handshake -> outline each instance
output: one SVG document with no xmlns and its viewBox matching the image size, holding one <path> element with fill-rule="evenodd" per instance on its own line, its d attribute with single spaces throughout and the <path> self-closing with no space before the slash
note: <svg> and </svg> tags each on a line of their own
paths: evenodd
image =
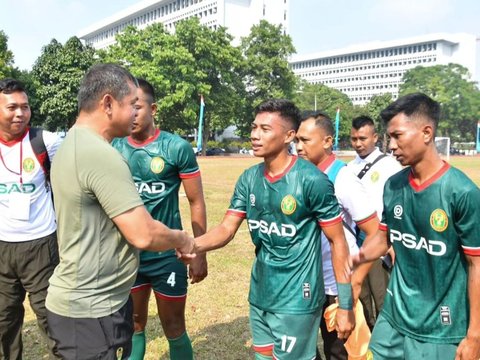
<svg viewBox="0 0 480 360">
<path fill-rule="evenodd" d="M 179 231 L 180 238 L 178 242 L 176 243 L 180 245 L 175 247 L 177 258 L 181 260 L 188 265 L 192 260 L 196 258 L 196 250 L 195 242 L 194 238 L 189 235 L 184 231 Z"/>
</svg>

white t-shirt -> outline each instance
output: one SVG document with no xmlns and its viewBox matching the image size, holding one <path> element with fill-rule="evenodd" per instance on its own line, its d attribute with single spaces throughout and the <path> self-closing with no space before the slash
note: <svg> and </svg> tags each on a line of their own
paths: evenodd
<svg viewBox="0 0 480 360">
<path fill-rule="evenodd" d="M 363 177 L 361 181 L 367 191 L 370 201 L 374 204 L 377 215 L 381 220 L 383 208 L 383 190 L 387 179 L 402 169 L 401 164 L 392 157 L 387 155 L 387 156 L 381 159 L 373 165 Z M 355 175 L 358 175 L 367 163 L 373 163 L 377 158 L 379 156 L 383 154 L 377 147 L 373 152 L 363 159 L 357 155 L 355 159 L 348 163 L 348 167 L 353 171 Z"/>
<path fill-rule="evenodd" d="M 44 171 L 33 150 L 30 143 L 29 132 L 27 131 L 21 140 L 5 143 L 0 140 L 0 240 L 8 242 L 22 242 L 44 237 L 56 231 L 56 224 L 50 186 L 46 184 Z M 43 139 L 51 162 L 56 151 L 61 142 L 61 138 L 54 133 L 43 131 Z"/>
<path fill-rule="evenodd" d="M 371 201 L 369 201 L 366 190 L 356 175 L 346 165 L 339 170 L 334 183 L 335 193 L 341 209 L 342 217 L 344 221 L 344 232 L 349 248 L 350 254 L 356 254 L 359 250 L 356 242 L 356 238 L 354 234 L 346 228 L 346 224 L 353 232 L 357 223 L 370 220 L 375 214 L 375 210 Z M 322 250 L 323 272 L 325 291 L 326 294 L 335 296 L 338 294 L 331 257 L 331 250 L 329 241 L 322 232 Z M 324 171 L 327 175 L 331 169 L 332 161 Z"/>
</svg>

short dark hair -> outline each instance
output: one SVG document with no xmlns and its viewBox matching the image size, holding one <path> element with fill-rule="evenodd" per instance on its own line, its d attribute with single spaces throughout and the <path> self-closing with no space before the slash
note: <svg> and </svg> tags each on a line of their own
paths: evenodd
<svg viewBox="0 0 480 360">
<path fill-rule="evenodd" d="M 255 108 L 254 112 L 255 116 L 259 114 L 264 112 L 273 113 L 278 112 L 283 119 L 290 123 L 293 130 L 297 131 L 300 123 L 301 115 L 300 111 L 297 107 L 292 101 L 284 99 L 270 99 L 261 103 Z"/>
<path fill-rule="evenodd" d="M 372 126 L 375 130 L 375 125 L 373 119 L 368 116 L 363 115 L 357 117 L 352 120 L 352 128 L 356 129 L 354 130 L 358 130 L 361 128 L 365 126 Z"/>
<path fill-rule="evenodd" d="M 434 131 L 436 131 L 440 117 L 441 110 L 440 108 L 440 104 L 432 99 L 428 96 L 422 93 L 412 93 L 399 98 L 381 112 L 380 116 L 386 125 L 392 118 L 401 113 L 404 114 L 410 118 L 423 117 L 427 118 L 434 126 Z"/>
<path fill-rule="evenodd" d="M 154 103 L 155 101 L 155 92 L 153 86 L 146 80 L 142 78 L 137 78 L 138 86 L 142 91 L 150 97 L 150 104 Z"/>
<path fill-rule="evenodd" d="M 305 121 L 311 118 L 315 120 L 315 126 L 319 127 L 319 128 L 323 129 L 327 136 L 334 136 L 334 132 L 335 134 L 333 123 L 331 118 L 325 112 L 321 111 L 307 111 L 302 114 L 302 117 L 301 122 Z"/>
<path fill-rule="evenodd" d="M 119 101 L 123 99 L 130 92 L 129 81 L 137 86 L 137 80 L 124 68 L 115 64 L 95 64 L 86 73 L 82 79 L 77 97 L 79 111 L 85 111 L 89 112 L 95 109 L 95 106 L 98 100 L 107 93 L 113 96 L 113 98 Z"/>
<path fill-rule="evenodd" d="M 12 78 L 5 78 L 0 80 L 0 93 L 9 94 L 16 92 L 26 92 L 24 84 L 20 81 Z"/>
</svg>

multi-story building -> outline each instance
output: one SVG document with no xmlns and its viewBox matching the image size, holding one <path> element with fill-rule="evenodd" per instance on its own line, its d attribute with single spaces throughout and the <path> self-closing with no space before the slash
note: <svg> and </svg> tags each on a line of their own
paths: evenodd
<svg viewBox="0 0 480 360">
<path fill-rule="evenodd" d="M 398 40 L 360 44 L 342 49 L 332 50 L 314 54 L 291 57 L 290 65 L 295 74 L 310 83 L 320 83 L 339 90 L 349 96 L 353 103 L 361 105 L 367 103 L 373 95 L 391 93 L 395 100 L 398 96 L 399 86 L 406 71 L 417 66 L 445 65 L 449 63 L 457 63 L 466 67 L 473 79 L 475 75 L 476 36 L 467 34 L 433 34 Z"/>
<path fill-rule="evenodd" d="M 88 44 L 98 49 L 107 47 L 115 42 L 115 35 L 123 31 L 129 24 L 141 29 L 153 23 L 163 23 L 167 30 L 173 32 L 178 21 L 192 17 L 198 17 L 202 24 L 214 29 L 220 26 L 226 27 L 237 43 L 240 38 L 249 34 L 251 26 L 256 25 L 262 18 L 273 24 L 281 25 L 287 34 L 289 17 L 288 8 L 290 0 L 144 0 L 93 25 L 79 32 L 77 36 Z"/>
</svg>

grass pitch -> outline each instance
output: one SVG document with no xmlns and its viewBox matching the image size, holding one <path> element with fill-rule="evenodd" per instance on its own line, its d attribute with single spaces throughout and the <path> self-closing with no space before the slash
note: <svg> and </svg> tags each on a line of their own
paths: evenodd
<svg viewBox="0 0 480 360">
<path fill-rule="evenodd" d="M 209 275 L 203 282 L 190 286 L 186 309 L 187 328 L 193 344 L 196 360 L 240 360 L 253 358 L 248 321 L 248 304 L 247 299 L 251 264 L 254 258 L 253 249 L 245 223 L 244 223 L 231 243 L 222 249 L 212 252 L 208 255 Z M 244 169 L 261 161 L 252 157 L 200 157 L 198 161 L 201 169 L 208 216 L 208 228 L 210 229 L 221 221 L 227 208 L 236 181 Z M 168 360 L 168 346 L 156 314 L 156 307 L 152 298 L 149 310 L 150 315 L 147 327 L 147 351 L 145 360 Z M 45 347 L 37 329 L 35 318 L 26 301 L 26 313 L 23 333 L 24 347 L 24 360 L 35 360 L 46 358 Z M 450 163 L 465 172 L 480 187 L 480 156 L 472 157 L 458 156 L 450 158 Z M 185 197 L 181 197 L 181 203 L 184 227 L 190 232 L 188 203 Z"/>
</svg>

